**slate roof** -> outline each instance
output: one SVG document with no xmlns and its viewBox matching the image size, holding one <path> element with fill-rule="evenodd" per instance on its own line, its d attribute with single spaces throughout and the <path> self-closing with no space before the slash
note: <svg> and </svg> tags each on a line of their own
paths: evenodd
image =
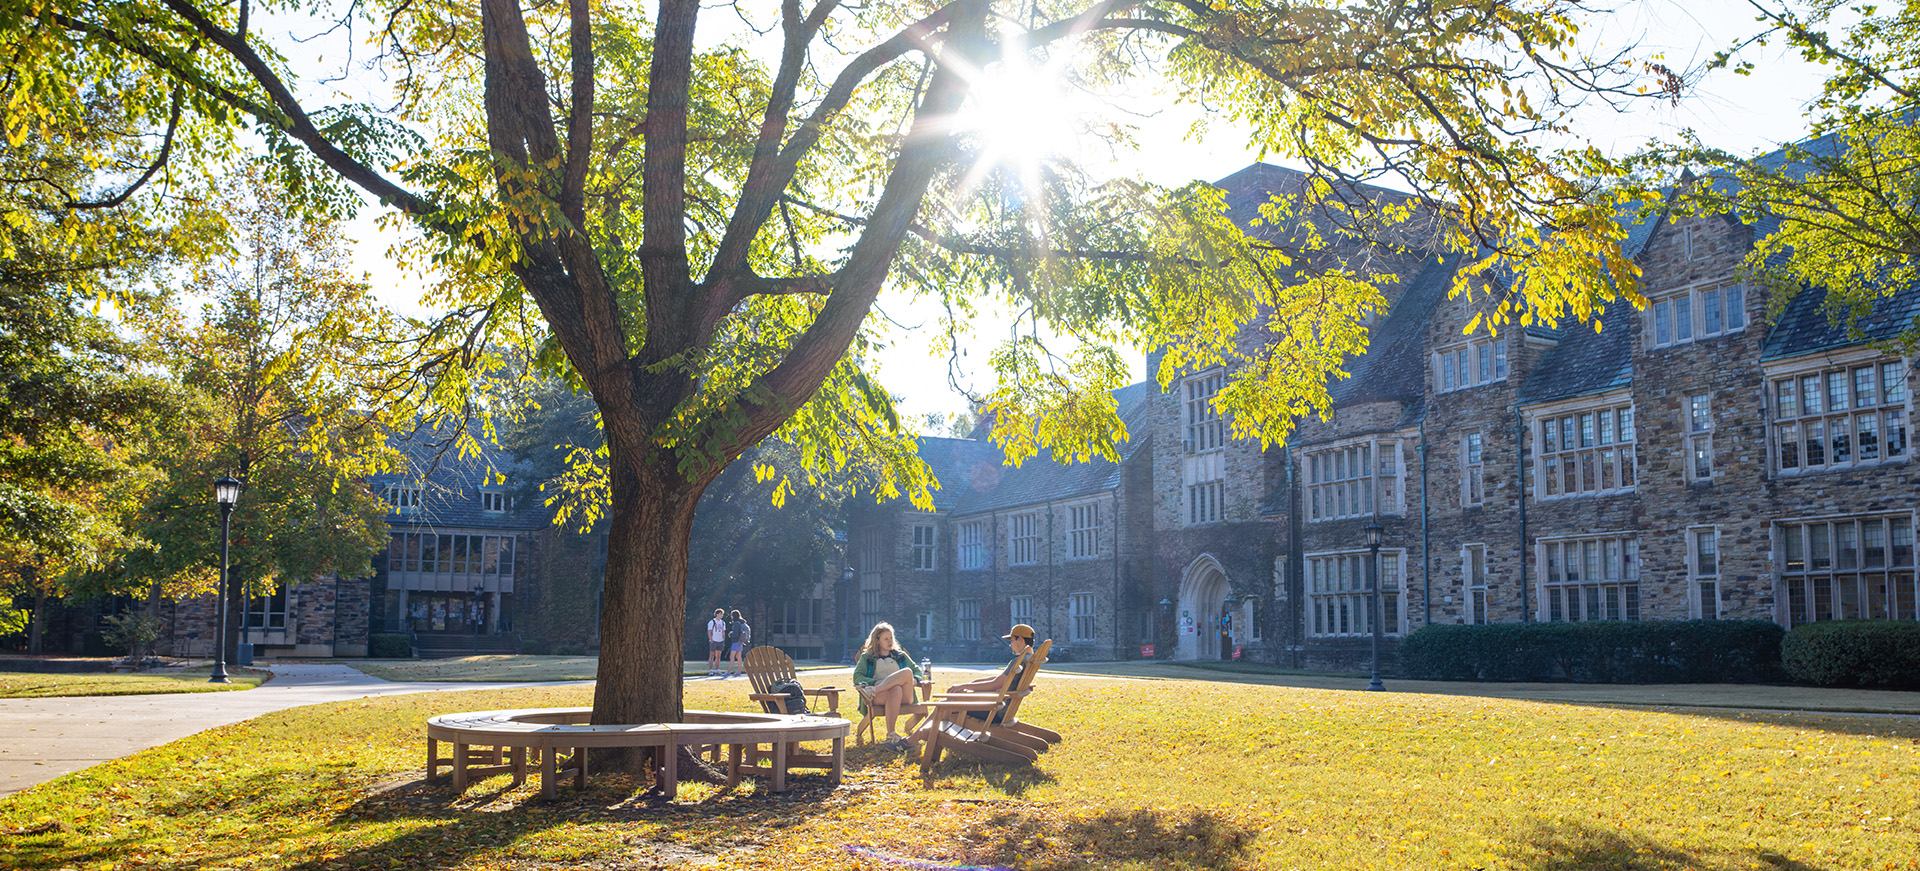
<svg viewBox="0 0 1920 871">
<path fill-rule="evenodd" d="M 1633 376 L 1631 310 L 1622 303 L 1600 318 L 1601 330 L 1596 333 L 1591 324 L 1574 324 L 1560 331 L 1559 344 L 1546 354 L 1517 391 L 1517 403 L 1526 405 L 1603 392 L 1631 384 Z"/>
<path fill-rule="evenodd" d="M 1827 295 L 1823 289 L 1811 288 L 1801 291 L 1782 313 L 1762 346 L 1762 361 L 1787 358 L 1829 349 L 1891 338 L 1904 330 L 1920 326 L 1920 286 L 1910 286 L 1890 296 L 1876 301 L 1870 312 L 1856 323 L 1851 331 L 1843 324 L 1834 323 L 1823 306 Z"/>
<path fill-rule="evenodd" d="M 922 437 L 918 443 L 917 454 L 927 463 L 934 478 L 941 486 L 932 492 L 935 509 L 950 512 L 958 509 L 962 501 L 981 482 L 989 482 L 997 478 L 1004 455 L 994 444 L 985 440 L 933 437 Z"/>
<path fill-rule="evenodd" d="M 1447 296 L 1457 259 L 1445 258 L 1426 262 L 1408 281 L 1406 288 L 1371 335 L 1367 352 L 1347 363 L 1348 378 L 1337 381 L 1330 386 L 1330 396 L 1336 406 L 1386 400 L 1401 400 L 1423 405 L 1426 373 L 1426 358 L 1423 337 L 1435 309 Z"/>
<path fill-rule="evenodd" d="M 408 486 L 418 482 L 423 489 L 421 510 L 414 513 L 389 512 L 387 519 L 389 526 L 529 530 L 542 528 L 550 522 L 550 514 L 538 499 L 522 498 L 515 506 L 503 512 L 483 511 L 479 495 L 482 490 L 498 490 L 509 496 L 526 481 L 522 466 L 505 450 L 490 442 L 477 428 L 472 432 L 479 447 L 477 454 L 463 457 L 450 445 L 451 431 L 423 429 L 390 437 L 390 444 L 407 458 L 408 472 L 370 476 L 367 482 L 380 494 L 388 485 Z M 496 473 L 506 475 L 506 484 L 497 484 Z"/>
<path fill-rule="evenodd" d="M 919 452 L 943 486 L 934 492 L 935 508 L 959 515 L 976 514 L 1050 501 L 1074 498 L 1112 491 L 1120 485 L 1121 463 L 1100 459 L 1082 463 L 1061 463 L 1044 451 L 1016 468 L 1006 464 L 1003 451 L 989 440 L 922 438 Z M 1118 446 L 1122 464 L 1146 445 L 1152 399 L 1160 394 L 1152 382 L 1140 382 L 1114 392 L 1118 412 L 1131 437 Z"/>
</svg>

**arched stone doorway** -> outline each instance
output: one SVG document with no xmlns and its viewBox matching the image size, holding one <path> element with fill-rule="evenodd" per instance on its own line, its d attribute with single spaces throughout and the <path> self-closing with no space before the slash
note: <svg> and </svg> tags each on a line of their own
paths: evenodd
<svg viewBox="0 0 1920 871">
<path fill-rule="evenodd" d="M 1184 574 L 1180 586 L 1175 618 L 1177 641 L 1175 656 L 1176 660 L 1205 660 L 1221 658 L 1220 620 L 1223 601 L 1230 591 L 1230 583 L 1222 567 L 1209 555 L 1202 555 L 1191 563 Z"/>
</svg>

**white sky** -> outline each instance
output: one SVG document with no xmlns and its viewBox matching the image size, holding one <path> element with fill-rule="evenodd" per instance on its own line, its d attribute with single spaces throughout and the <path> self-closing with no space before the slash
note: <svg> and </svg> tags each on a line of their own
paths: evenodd
<svg viewBox="0 0 1920 871">
<path fill-rule="evenodd" d="M 1604 149 L 1620 155 L 1653 138 L 1670 138 L 1686 127 L 1700 132 L 1709 143 L 1739 153 L 1758 152 L 1798 138 L 1805 126 L 1802 110 L 1819 85 L 1818 71 L 1776 46 L 1747 53 L 1760 69 L 1748 78 L 1718 72 L 1677 106 L 1646 104 L 1629 116 L 1597 110 L 1588 114 L 1589 133 Z M 1691 68 L 1756 28 L 1751 7 L 1743 0 L 1645 0 L 1621 3 L 1597 37 L 1612 46 L 1638 41 L 1644 51 L 1665 53 L 1665 63 L 1677 69 Z M 1142 151 L 1138 161 L 1114 165 L 1115 174 L 1134 172 L 1157 184 L 1178 185 L 1194 179 L 1217 180 L 1255 161 L 1255 155 L 1236 132 L 1217 125 L 1203 142 L 1186 138 L 1192 115 L 1177 117 L 1170 113 L 1141 122 Z M 918 422 L 927 413 L 949 414 L 966 409 L 965 398 L 948 387 L 946 359 L 931 356 L 916 331 L 938 329 L 934 311 L 902 300 L 882 298 L 879 311 L 908 331 L 892 331 L 892 349 L 879 359 L 881 381 L 901 398 L 902 419 Z M 400 310 L 419 312 L 419 280 L 397 272 L 387 254 L 392 241 L 376 231 L 371 210 L 349 228 L 357 268 L 367 272 L 384 302 Z M 1009 327 L 1004 323 L 975 325 L 981 344 L 968 349 L 962 374 L 976 391 L 991 387 L 991 374 L 984 371 L 987 350 Z M 1137 359 L 1134 376 L 1142 377 Z"/>
</svg>

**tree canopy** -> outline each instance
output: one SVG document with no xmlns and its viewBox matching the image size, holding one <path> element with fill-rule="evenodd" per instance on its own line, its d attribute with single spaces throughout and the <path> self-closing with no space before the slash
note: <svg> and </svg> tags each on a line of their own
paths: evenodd
<svg viewBox="0 0 1920 871">
<path fill-rule="evenodd" d="M 156 357 L 195 400 L 193 410 L 154 445 L 155 462 L 166 478 L 147 495 L 136 523 L 146 545 L 130 553 L 127 572 L 157 582 L 175 599 L 215 588 L 220 525 L 210 491 L 214 478 L 232 474 L 244 487 L 232 520 L 232 576 L 237 588 L 258 596 L 316 576 L 355 578 L 370 574 L 370 558 L 386 544 L 385 508 L 363 479 L 393 467 L 398 458 L 386 442 L 388 420 L 356 401 L 377 391 L 362 382 L 387 382 L 393 373 L 367 371 L 367 359 L 387 356 L 364 345 L 391 319 L 346 267 L 345 245 L 335 221 L 288 207 L 274 189 L 249 172 L 221 179 L 210 202 L 230 231 L 187 270 L 180 294 L 205 302 L 198 318 L 160 318 L 147 325 L 146 338 Z"/>
<path fill-rule="evenodd" d="M 117 158 L 144 148 L 140 124 L 115 94 L 94 88 L 67 106 L 81 123 L 47 135 L 0 143 L 0 593 L 31 595 L 39 602 L 73 593 L 112 594 L 131 592 L 124 581 L 96 571 L 139 541 L 126 524 L 146 489 L 159 478 L 148 449 L 184 406 L 182 392 L 154 369 L 155 359 L 125 337 L 118 327 L 161 317 L 168 305 L 153 281 L 184 251 L 199 243 L 209 228 L 204 210 L 123 191 L 128 167 Z M 26 628 L 22 613 L 0 607 L 0 635 Z M 12 105 L 23 96 L 20 80 L 0 81 L 0 102 Z"/>
<path fill-rule="evenodd" d="M 957 334 L 980 306 L 1006 306 L 1078 343 L 1069 353 L 1031 337 L 1005 342 L 992 358 L 1002 385 L 985 400 L 1010 457 L 1107 453 L 1124 435 L 1111 401 L 1129 345 L 1164 349 L 1161 373 L 1234 363 L 1218 402 L 1240 435 L 1281 440 L 1299 415 L 1326 408 L 1327 377 L 1366 342 L 1364 326 L 1395 276 L 1346 261 L 1337 243 L 1348 237 L 1414 245 L 1420 225 L 1433 250 L 1467 254 L 1460 290 L 1501 279 L 1495 323 L 1581 317 L 1634 294 L 1616 211 L 1646 194 L 1608 187 L 1616 167 L 1568 130 L 1567 105 L 1582 99 L 1628 99 L 1661 72 L 1622 55 L 1593 56 L 1579 40 L 1587 0 L 1232 0 L 995 0 L 736 3 L 359 2 L 337 13 L 392 85 L 391 99 L 372 106 L 336 101 L 291 61 L 303 48 L 270 32 L 253 2 L 56 0 L 7 4 L 0 35 L 23 91 L 5 117 L 10 142 L 83 120 L 73 107 L 103 80 L 133 90 L 146 122 L 198 147 L 148 150 L 158 179 L 221 150 L 254 150 L 300 204 L 335 211 L 368 194 L 416 235 L 408 250 L 444 278 L 435 290 L 449 314 L 428 325 L 409 373 L 439 401 L 470 409 L 493 345 L 519 341 L 595 397 L 608 443 L 609 551 L 596 722 L 677 718 L 688 536 L 699 496 L 729 462 L 770 434 L 796 446 L 806 476 L 861 461 L 878 493 L 928 503 L 929 476 L 865 363 L 875 301 L 885 289 L 937 298 Z M 1227 219 L 1219 192 L 1198 184 L 1171 190 L 1092 174 L 1056 156 L 997 157 L 967 113 L 990 75 L 1039 69 L 1099 92 L 1170 82 L 1172 95 L 1251 126 L 1253 150 L 1302 162 L 1316 180 L 1266 207 L 1266 220 L 1290 228 L 1285 241 L 1251 238 Z M 317 9 L 271 5 L 274 28 Z M 1230 340 L 1250 327 L 1276 339 L 1251 349 Z M 1391 181 L 1405 196 L 1355 186 Z"/>
<path fill-rule="evenodd" d="M 1829 318 L 1857 332 L 1877 302 L 1920 281 L 1920 130 L 1914 125 L 1920 108 L 1920 3 L 1862 6 L 1827 0 L 1776 3 L 1751 0 L 1762 28 L 1719 55 L 1716 63 L 1743 74 L 1752 71 L 1751 49 L 1779 40 L 1829 72 L 1806 111 L 1808 138 L 1758 157 L 1734 155 L 1694 135 L 1667 157 L 1729 176 L 1738 184 L 1702 185 L 1691 190 L 1682 207 L 1712 211 L 1731 211 L 1768 227 L 1747 257 L 1746 270 L 1772 288 L 1776 311 L 1805 287 L 1820 288 Z M 1920 323 L 1904 324 L 1899 339 L 1910 348 L 1920 346 Z"/>
</svg>

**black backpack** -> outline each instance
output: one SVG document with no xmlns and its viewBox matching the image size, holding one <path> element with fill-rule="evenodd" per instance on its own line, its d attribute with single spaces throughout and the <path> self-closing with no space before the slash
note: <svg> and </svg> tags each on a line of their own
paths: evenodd
<svg viewBox="0 0 1920 871">
<path fill-rule="evenodd" d="M 768 687 L 768 694 L 784 694 L 788 697 L 784 702 L 784 712 L 790 715 L 802 715 L 810 713 L 806 704 L 804 689 L 798 681 L 790 678 L 784 678 L 772 682 Z"/>
</svg>

